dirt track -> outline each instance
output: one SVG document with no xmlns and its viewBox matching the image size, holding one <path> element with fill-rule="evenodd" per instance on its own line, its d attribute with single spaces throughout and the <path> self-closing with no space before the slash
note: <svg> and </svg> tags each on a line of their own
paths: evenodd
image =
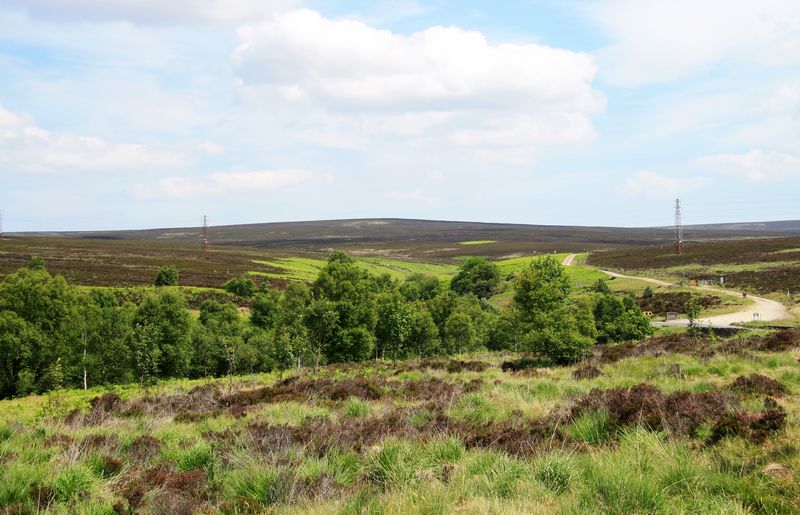
<svg viewBox="0 0 800 515">
<path fill-rule="evenodd" d="M 770 321 L 789 318 L 790 314 L 784 305 L 779 302 L 759 297 L 748 295 L 748 299 L 754 302 L 733 313 L 702 318 L 698 323 L 702 326 L 726 327 L 756 320 L 765 321 Z M 657 279 L 645 277 L 623 275 L 615 272 L 599 270 L 611 277 L 619 278 L 634 279 L 654 284 L 660 286 L 671 286 L 672 283 Z M 698 286 L 690 286 L 694 289 L 725 295 L 740 297 L 741 292 L 717 288 Z M 677 319 L 669 321 L 656 323 L 657 325 L 672 326 L 685 326 L 689 324 L 688 319 Z M 571 254 L 561 263 L 565 266 L 571 266 L 577 254 Z"/>
<path fill-rule="evenodd" d="M 790 316 L 785 306 L 779 302 L 759 297 L 748 295 L 748 299 L 754 302 L 733 313 L 702 318 L 698 323 L 702 326 L 724 327 L 756 320 L 765 321 L 779 320 Z M 643 281 L 662 286 L 671 286 L 669 282 L 651 278 L 625 275 L 608 271 L 600 270 L 612 277 L 634 279 Z M 740 297 L 741 292 L 717 288 L 698 286 L 689 286 L 694 289 L 725 295 Z M 678 319 L 659 323 L 657 325 L 674 326 L 684 326 L 689 324 L 688 319 Z"/>
</svg>

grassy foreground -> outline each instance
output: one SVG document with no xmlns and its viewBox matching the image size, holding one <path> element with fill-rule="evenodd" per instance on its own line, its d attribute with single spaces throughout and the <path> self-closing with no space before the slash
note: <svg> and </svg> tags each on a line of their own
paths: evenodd
<svg viewBox="0 0 800 515">
<path fill-rule="evenodd" d="M 535 362 L 516 355 L 487 354 L 397 362 L 371 362 L 300 371 L 290 376 L 265 375 L 208 381 L 168 382 L 144 391 L 132 385 L 111 390 L 67 391 L 0 402 L 0 510 L 18 513 L 39 511 L 93 513 L 289 512 L 320 513 L 795 513 L 800 511 L 800 401 L 800 367 L 795 358 L 800 330 L 723 340 L 667 335 L 636 343 L 597 347 L 593 357 L 568 368 L 532 368 Z"/>
</svg>

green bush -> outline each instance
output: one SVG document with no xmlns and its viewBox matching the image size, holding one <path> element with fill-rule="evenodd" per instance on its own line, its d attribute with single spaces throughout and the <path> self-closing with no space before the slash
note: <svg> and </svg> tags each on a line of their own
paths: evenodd
<svg viewBox="0 0 800 515">
<path fill-rule="evenodd" d="M 254 281 L 245 277 L 241 278 L 233 278 L 223 284 L 222 288 L 228 292 L 237 296 L 245 298 L 250 298 L 257 292 L 257 286 Z"/>
<path fill-rule="evenodd" d="M 155 286 L 178 286 L 179 275 L 176 267 L 170 265 L 161 267 L 155 278 L 154 283 Z"/>
</svg>

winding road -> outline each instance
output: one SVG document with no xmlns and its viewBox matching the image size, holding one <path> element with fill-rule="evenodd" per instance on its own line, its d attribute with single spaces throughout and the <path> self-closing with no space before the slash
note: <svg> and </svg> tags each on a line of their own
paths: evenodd
<svg viewBox="0 0 800 515">
<path fill-rule="evenodd" d="M 765 321 L 772 321 L 790 317 L 788 310 L 784 305 L 776 301 L 760 297 L 748 295 L 748 298 L 752 303 L 733 313 L 702 318 L 698 321 L 698 325 L 705 327 L 730 327 L 734 325 L 756 320 Z M 604 270 L 598 270 L 611 277 L 639 280 L 661 286 L 671 286 L 672 283 L 657 279 L 645 277 L 623 275 L 618 273 Z M 725 289 L 700 286 L 690 286 L 690 288 L 731 296 L 740 297 L 740 292 Z M 654 322 L 654 325 L 667 326 L 688 326 L 688 319 L 678 319 L 662 322 Z M 561 262 L 565 266 L 572 266 L 577 254 L 570 254 Z"/>
</svg>

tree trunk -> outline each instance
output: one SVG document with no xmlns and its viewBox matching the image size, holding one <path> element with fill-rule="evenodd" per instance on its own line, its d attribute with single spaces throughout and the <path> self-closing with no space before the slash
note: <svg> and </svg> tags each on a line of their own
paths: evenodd
<svg viewBox="0 0 800 515">
<path fill-rule="evenodd" d="M 87 372 L 86 363 L 87 347 L 85 334 L 83 337 L 83 344 L 84 342 L 83 349 L 83 382 L 84 390 L 87 390 L 88 388 Z"/>
</svg>

